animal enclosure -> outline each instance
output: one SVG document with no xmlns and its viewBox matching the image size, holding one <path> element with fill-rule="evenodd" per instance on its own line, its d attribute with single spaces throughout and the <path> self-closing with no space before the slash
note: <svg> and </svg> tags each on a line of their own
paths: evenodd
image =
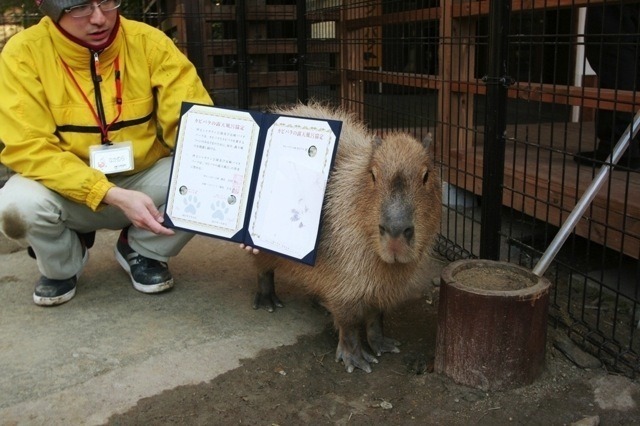
<svg viewBox="0 0 640 426">
<path fill-rule="evenodd" d="M 592 166 L 576 162 L 576 153 L 594 150 L 604 138 L 614 144 L 640 106 L 639 83 L 627 77 L 639 75 L 639 2 L 568 0 L 488 0 L 342 1 L 338 0 L 278 1 L 145 0 L 139 9 L 122 11 L 164 30 L 193 61 L 218 106 L 259 109 L 313 99 L 345 107 L 357 114 L 380 135 L 392 130 L 404 130 L 420 138 L 433 134 L 436 161 L 443 181 L 443 218 L 436 253 L 449 259 L 478 258 L 502 260 L 533 268 L 595 175 L 601 163 Z M 601 359 L 611 369 L 636 377 L 640 372 L 640 172 L 633 163 L 621 163 L 612 172 L 545 275 L 551 281 L 550 324 L 565 331 L 574 343 Z M 614 20 L 601 18 L 600 22 L 614 22 L 613 28 L 599 25 L 594 16 L 613 14 L 624 4 L 624 11 Z M 598 123 L 610 120 L 623 130 L 599 131 Z M 612 70 L 625 73 L 611 77 Z"/>
</svg>

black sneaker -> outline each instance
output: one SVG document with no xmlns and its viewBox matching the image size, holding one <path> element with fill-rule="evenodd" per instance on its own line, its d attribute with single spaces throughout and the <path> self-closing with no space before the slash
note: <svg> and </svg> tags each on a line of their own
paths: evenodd
<svg viewBox="0 0 640 426">
<path fill-rule="evenodd" d="M 136 252 L 129 246 L 127 238 L 127 229 L 124 229 L 121 233 L 115 249 L 115 256 L 118 262 L 130 276 L 133 285 L 136 290 L 145 293 L 159 293 L 173 288 L 173 279 L 171 273 L 169 272 L 167 263 L 145 257 Z"/>
<path fill-rule="evenodd" d="M 50 279 L 42 275 L 36 285 L 33 295 L 33 300 L 36 305 L 43 306 L 52 306 L 62 304 L 68 301 L 75 296 L 76 290 L 77 277 L 75 276 L 68 279 L 60 280 Z"/>
<path fill-rule="evenodd" d="M 77 281 L 82 271 L 70 278 L 60 280 L 48 278 L 44 276 L 41 276 L 36 285 L 33 295 L 33 300 L 36 305 L 43 306 L 53 306 L 62 304 L 68 301 L 74 297 L 76 292 L 76 287 Z M 83 267 L 87 263 L 89 255 L 87 249 L 83 247 L 84 251 L 83 260 Z"/>
</svg>

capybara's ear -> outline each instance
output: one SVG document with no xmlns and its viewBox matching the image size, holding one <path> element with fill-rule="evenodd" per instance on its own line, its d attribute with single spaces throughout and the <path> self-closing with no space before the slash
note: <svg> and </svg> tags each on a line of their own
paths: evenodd
<svg viewBox="0 0 640 426">
<path fill-rule="evenodd" d="M 422 144 L 426 150 L 430 150 L 429 149 L 433 142 L 433 137 L 430 131 L 423 139 L 422 142 Z"/>
<path fill-rule="evenodd" d="M 379 135 L 375 135 L 373 142 L 374 148 L 378 148 L 382 143 L 382 139 Z"/>
</svg>

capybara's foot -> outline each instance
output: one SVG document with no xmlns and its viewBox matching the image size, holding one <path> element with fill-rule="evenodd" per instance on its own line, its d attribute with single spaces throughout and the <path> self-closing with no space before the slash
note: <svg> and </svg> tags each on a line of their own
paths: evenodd
<svg viewBox="0 0 640 426">
<path fill-rule="evenodd" d="M 277 308 L 283 308 L 284 306 L 283 304 L 275 293 L 268 295 L 263 294 L 260 292 L 256 292 L 253 303 L 253 309 L 264 309 L 269 312 L 273 312 Z"/>
<path fill-rule="evenodd" d="M 339 331 L 340 336 L 338 346 L 336 352 L 336 362 L 342 361 L 347 372 L 349 373 L 353 372 L 356 367 L 368 373 L 372 371 L 370 363 L 378 363 L 378 360 L 372 355 L 362 348 L 362 345 L 360 341 L 360 336 L 356 328 L 348 329 L 341 327 Z"/>
<path fill-rule="evenodd" d="M 274 273 L 273 270 L 259 273 L 258 278 L 258 291 L 255 295 L 253 302 L 253 308 L 256 309 L 262 308 L 269 312 L 273 312 L 277 306 L 277 308 L 283 308 L 284 306 L 276 294 L 274 282 Z"/>
<path fill-rule="evenodd" d="M 397 348 L 400 346 L 400 342 L 391 338 L 386 337 L 382 335 L 374 337 L 370 336 L 368 341 L 369 345 L 376 355 L 380 356 L 384 353 L 398 353 L 401 351 Z"/>
<path fill-rule="evenodd" d="M 378 363 L 378 359 L 360 347 L 357 353 L 346 351 L 339 343 L 336 353 L 336 362 L 342 361 L 348 373 L 352 373 L 356 367 L 368 373 L 372 372 L 371 363 Z"/>
<path fill-rule="evenodd" d="M 367 340 L 371 349 L 372 349 L 377 356 L 380 356 L 384 353 L 399 353 L 398 345 L 400 347 L 400 342 L 383 335 L 383 316 L 382 312 L 375 310 L 370 310 L 366 316 L 366 330 Z"/>
</svg>

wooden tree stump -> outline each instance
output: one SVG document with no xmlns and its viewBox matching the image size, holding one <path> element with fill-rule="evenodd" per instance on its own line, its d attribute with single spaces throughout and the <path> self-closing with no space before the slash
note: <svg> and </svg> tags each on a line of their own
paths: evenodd
<svg viewBox="0 0 640 426">
<path fill-rule="evenodd" d="M 434 371 L 447 375 L 457 383 L 485 390 L 498 390 L 519 387 L 532 383 L 539 375 L 544 367 L 550 282 L 517 265 L 487 260 L 462 260 L 451 263 L 443 269 L 441 277 Z"/>
</svg>

